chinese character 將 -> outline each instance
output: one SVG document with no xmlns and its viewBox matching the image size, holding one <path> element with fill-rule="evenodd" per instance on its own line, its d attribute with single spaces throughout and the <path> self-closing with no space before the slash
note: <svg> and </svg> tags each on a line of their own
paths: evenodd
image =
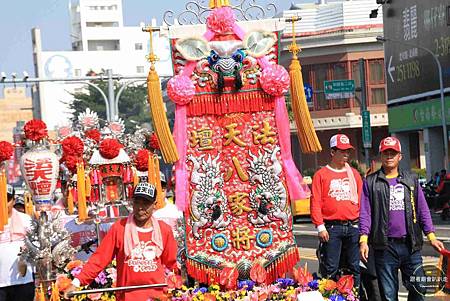
<svg viewBox="0 0 450 301">
<path fill-rule="evenodd" d="M 236 215 L 241 215 L 245 212 L 250 212 L 251 210 L 252 209 L 247 206 L 246 205 L 246 200 L 247 200 L 249 196 L 247 193 L 241 192 L 236 192 L 228 197 L 228 202 L 229 202 L 232 213 Z"/>
<path fill-rule="evenodd" d="M 200 151 L 207 150 L 211 150 L 214 148 L 212 144 L 212 140 L 213 132 L 211 129 L 203 129 L 195 131 L 191 131 L 190 144 L 191 147 L 194 147 L 198 145 L 200 147 L 198 148 Z"/>
<path fill-rule="evenodd" d="M 253 140 L 254 144 L 260 144 L 262 145 L 271 144 L 275 143 L 275 139 L 272 137 L 276 136 L 276 134 L 272 129 L 268 121 L 263 121 L 263 126 L 261 130 L 259 126 L 253 126 Z"/>
<path fill-rule="evenodd" d="M 249 250 L 251 246 L 250 245 L 251 240 L 255 238 L 254 236 L 249 235 L 250 229 L 247 227 L 243 227 L 241 228 L 237 227 L 236 229 L 232 231 L 232 243 L 234 248 L 240 250 L 241 248 L 244 250 Z"/>
<path fill-rule="evenodd" d="M 244 142 L 238 137 L 241 133 L 241 131 L 235 129 L 238 125 L 235 123 L 231 123 L 233 124 L 226 125 L 225 128 L 229 131 L 223 136 L 228 140 L 223 144 L 226 146 L 230 145 L 231 143 L 232 142 L 233 142 L 239 146 L 242 147 L 246 146 L 246 143 Z"/>
</svg>

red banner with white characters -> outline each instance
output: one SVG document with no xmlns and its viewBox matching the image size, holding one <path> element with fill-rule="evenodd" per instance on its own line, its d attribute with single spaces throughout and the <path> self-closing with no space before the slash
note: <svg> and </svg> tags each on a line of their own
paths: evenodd
<svg viewBox="0 0 450 301">
<path fill-rule="evenodd" d="M 187 151 L 187 161 L 190 185 L 189 190 L 190 199 L 189 207 L 185 212 L 186 222 L 187 259 L 210 266 L 225 266 L 231 263 L 236 265 L 240 273 L 244 275 L 255 260 L 260 260 L 268 266 L 276 257 L 283 257 L 295 244 L 292 232 L 292 220 L 288 190 L 285 184 L 285 176 L 283 169 L 275 117 L 273 110 L 249 113 L 236 113 L 219 116 L 215 115 L 195 116 L 188 117 L 188 125 L 189 145 Z"/>
<path fill-rule="evenodd" d="M 22 173 L 36 205 L 43 209 L 49 209 L 51 206 L 51 201 L 54 190 L 55 190 L 59 171 L 59 161 L 57 155 L 49 150 L 42 148 L 44 149 L 32 149 L 24 154 L 21 159 L 21 165 Z"/>
</svg>

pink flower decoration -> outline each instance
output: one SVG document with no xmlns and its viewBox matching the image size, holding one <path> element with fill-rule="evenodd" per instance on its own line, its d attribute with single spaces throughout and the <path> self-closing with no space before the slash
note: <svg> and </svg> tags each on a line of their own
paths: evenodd
<svg viewBox="0 0 450 301">
<path fill-rule="evenodd" d="M 274 65 L 265 68 L 262 72 L 260 78 L 260 83 L 263 90 L 270 95 L 275 96 L 280 96 L 287 92 L 289 88 L 290 83 L 290 79 L 289 74 L 283 66 L 279 65 Z"/>
<path fill-rule="evenodd" d="M 207 28 L 212 31 L 219 34 L 223 34 L 229 32 L 231 32 L 235 23 L 235 17 L 233 11 L 230 7 L 220 7 L 222 8 L 217 8 L 213 10 L 207 19 Z"/>
<path fill-rule="evenodd" d="M 185 105 L 189 103 L 193 98 L 195 94 L 195 86 L 189 77 L 184 75 L 177 75 L 170 79 L 167 85 L 167 91 L 168 95 L 175 104 L 181 105 Z"/>
</svg>

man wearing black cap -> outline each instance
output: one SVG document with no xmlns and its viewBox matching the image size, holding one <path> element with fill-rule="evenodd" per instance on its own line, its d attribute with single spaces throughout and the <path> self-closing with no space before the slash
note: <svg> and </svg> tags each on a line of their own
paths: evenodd
<svg viewBox="0 0 450 301">
<path fill-rule="evenodd" d="M 66 294 L 81 285 L 87 285 L 92 282 L 99 273 L 116 257 L 117 263 L 117 287 L 165 283 L 165 268 L 172 270 L 176 268 L 177 245 L 170 227 L 162 221 L 158 221 L 152 216 L 156 200 L 156 187 L 150 184 L 142 182 L 136 186 L 132 200 L 133 208 L 133 213 L 126 218 L 118 221 L 113 225 L 95 252 L 84 266 L 82 271 L 73 281 L 73 286 L 66 290 Z M 144 289 L 123 291 L 116 294 L 116 300 L 121 301 L 147 300 L 151 298 L 156 298 L 162 294 L 162 289 Z"/>
<path fill-rule="evenodd" d="M 11 300 L 18 301 L 28 301 L 34 299 L 34 285 L 32 267 L 25 262 L 20 260 L 18 256 L 20 249 L 23 245 L 26 232 L 26 228 L 30 226 L 31 219 L 29 216 L 19 212 L 13 208 L 15 191 L 12 186 L 7 185 L 7 192 L 8 224 L 4 226 L 4 231 L 0 232 L 0 247 L 2 251 L 0 258 L 0 301 L 7 301 Z"/>
</svg>

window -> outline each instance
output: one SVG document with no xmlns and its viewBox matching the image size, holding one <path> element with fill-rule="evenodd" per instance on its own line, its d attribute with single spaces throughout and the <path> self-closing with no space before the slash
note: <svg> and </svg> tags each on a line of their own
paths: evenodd
<svg viewBox="0 0 450 301">
<path fill-rule="evenodd" d="M 374 60 L 376 61 L 370 61 L 369 64 L 369 83 L 372 84 L 377 84 L 384 83 L 384 70 L 383 61 L 379 60 Z"/>
<path fill-rule="evenodd" d="M 139 73 L 144 73 L 144 66 L 136 66 L 136 72 Z"/>
<path fill-rule="evenodd" d="M 386 102 L 385 93 L 385 89 L 383 88 L 374 88 L 370 90 L 371 92 L 371 97 L 370 95 L 371 100 L 371 104 L 376 105 L 381 104 L 385 104 Z"/>
<path fill-rule="evenodd" d="M 74 74 L 76 77 L 80 77 L 81 75 L 81 69 L 76 69 L 74 70 Z"/>
<path fill-rule="evenodd" d="M 367 79 L 368 85 L 368 103 L 371 105 L 382 105 L 386 104 L 385 80 L 384 67 L 384 61 L 380 59 L 376 60 L 369 60 L 368 64 L 368 81 Z"/>
<path fill-rule="evenodd" d="M 327 64 L 317 64 L 319 65 L 314 65 L 312 68 L 313 70 L 314 90 L 319 92 L 320 93 L 315 93 L 314 98 L 315 96 L 315 102 L 317 110 L 325 110 L 330 109 L 330 104 L 328 100 L 326 100 L 323 92 L 324 88 L 324 81 L 327 80 L 327 76 L 328 66 Z"/>
<path fill-rule="evenodd" d="M 142 43 L 135 43 L 135 50 L 143 50 L 143 46 Z"/>
</svg>

